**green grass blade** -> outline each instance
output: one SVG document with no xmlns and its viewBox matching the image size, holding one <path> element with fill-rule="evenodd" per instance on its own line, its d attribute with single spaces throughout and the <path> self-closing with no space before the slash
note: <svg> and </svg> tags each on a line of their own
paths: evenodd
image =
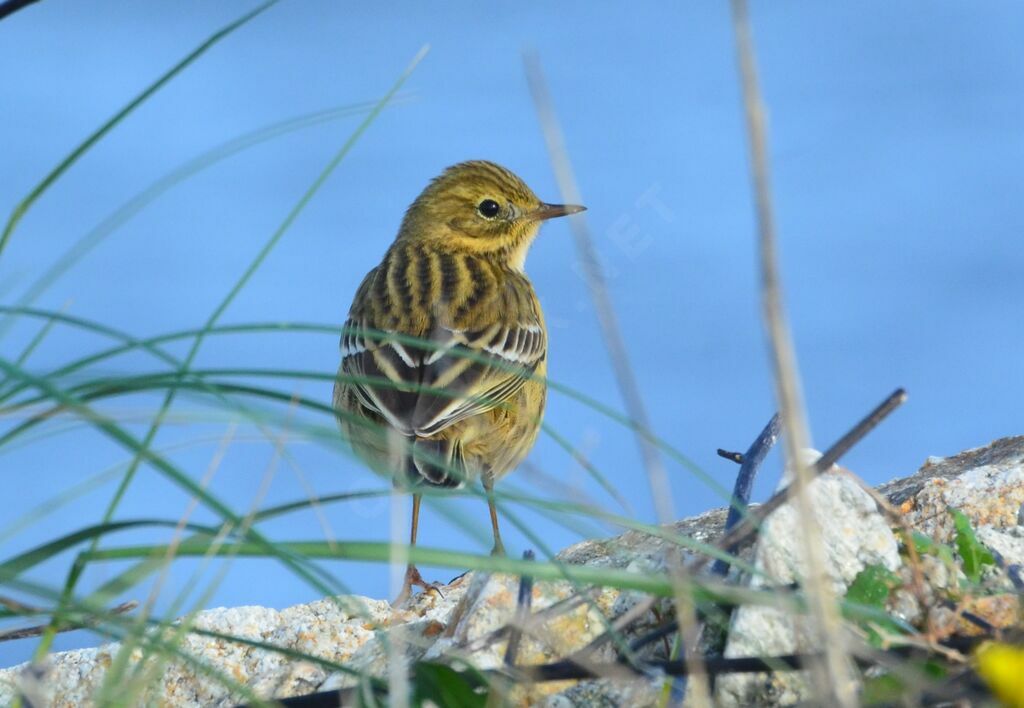
<svg viewBox="0 0 1024 708">
<path fill-rule="evenodd" d="M 439 567 L 519 574 L 528 574 L 539 580 L 563 580 L 567 573 L 578 583 L 592 585 L 604 585 L 644 591 L 661 596 L 668 596 L 673 591 L 668 576 L 648 573 L 634 573 L 618 569 L 536 562 L 486 555 L 457 552 L 420 546 L 409 547 L 410 562 Z M 391 559 L 392 544 L 387 542 L 338 541 L 331 543 L 320 541 L 280 542 L 280 546 L 297 555 L 307 558 L 389 563 Z M 165 553 L 169 547 L 158 545 L 135 545 L 84 552 L 83 557 L 88 561 L 141 559 Z M 217 554 L 245 557 L 265 557 L 267 551 L 258 544 L 243 542 L 225 544 L 216 550 Z M 188 541 L 177 545 L 176 552 L 177 557 L 191 557 L 204 556 L 211 551 L 211 543 L 202 541 Z"/>
<path fill-rule="evenodd" d="M 1 255 L 17 225 L 30 208 L 53 183 L 57 181 L 69 168 L 100 140 L 130 114 L 182 71 L 220 41 L 279 1 L 269 0 L 215 32 L 185 57 L 150 85 L 89 136 L 66 157 L 22 200 L 16 205 L 0 236 L 0 253 Z"/>
<path fill-rule="evenodd" d="M 662 597 L 673 597 L 673 579 L 665 573 L 631 571 L 618 568 L 524 560 L 505 557 L 459 552 L 417 545 L 408 549 L 410 561 L 417 564 L 456 569 L 530 576 L 539 581 L 558 581 L 568 579 L 582 586 L 612 587 L 624 590 L 635 590 Z M 392 544 L 388 542 L 350 541 L 292 541 L 278 544 L 295 554 L 310 559 L 390 563 Z M 694 583 L 693 588 L 700 600 L 728 604 L 752 602 L 761 604 L 786 601 L 782 593 L 748 589 L 701 577 L 700 583 Z M 84 552 L 84 556 L 91 561 L 118 561 L 152 557 L 166 551 L 167 545 L 134 545 Z M 219 555 L 256 558 L 265 557 L 265 550 L 258 544 L 250 542 L 227 543 L 214 550 Z M 207 555 L 211 550 L 211 542 L 189 541 L 177 545 L 176 552 L 177 557 L 194 557 Z"/>
<path fill-rule="evenodd" d="M 309 113 L 265 126 L 222 143 L 179 165 L 153 182 L 108 215 L 64 252 L 53 265 L 31 283 L 17 302 L 17 306 L 26 306 L 32 303 L 78 262 L 110 235 L 150 204 L 178 184 L 198 173 L 249 148 L 294 131 L 372 110 L 374 103 L 362 103 Z M 0 326 L 0 336 L 10 324 L 9 315 Z"/>
<path fill-rule="evenodd" d="M 87 541 L 121 531 L 147 527 L 176 528 L 178 524 L 177 520 L 154 519 L 138 519 L 92 525 L 60 537 L 17 555 L 0 563 L 0 582 L 4 582 L 59 554 Z M 194 532 L 215 536 L 218 532 L 217 528 L 195 524 L 188 524 L 184 527 Z"/>
<path fill-rule="evenodd" d="M 423 47 L 395 83 L 350 136 L 298 201 L 281 224 L 264 245 L 242 275 L 210 316 L 201 331 L 196 337 L 178 372 L 182 374 L 190 367 L 196 356 L 206 333 L 220 318 L 258 269 L 276 245 L 354 145 L 357 140 L 381 112 L 387 103 L 398 91 L 425 55 L 428 47 Z M 140 455 L 126 473 L 125 477 L 115 493 L 104 516 L 104 520 L 109 520 L 126 492 L 142 459 Z M 141 451 L 145 451 L 151 443 L 162 423 L 163 417 L 173 401 L 175 388 L 170 388 L 161 407 L 143 441 Z"/>
<path fill-rule="evenodd" d="M 196 498 L 234 528 L 243 528 L 242 518 L 221 501 L 161 456 L 148 449 L 126 431 L 76 398 L 54 387 L 49 381 L 35 377 L 14 366 L 10 363 L 0 358 L 0 369 L 13 377 L 26 379 L 69 410 L 89 421 L 96 428 L 137 456 L 145 460 L 171 481 Z M 338 584 L 332 589 L 319 580 L 315 579 L 297 558 L 289 553 L 279 551 L 277 546 L 266 539 L 251 527 L 246 533 L 247 537 L 255 543 L 264 547 L 270 555 L 278 558 L 288 567 L 312 584 L 314 588 L 326 595 L 337 590 Z M 110 519 L 104 519 L 103 523 L 109 523 Z"/>
<path fill-rule="evenodd" d="M 53 372 L 50 376 L 64 376 L 91 365 L 130 351 L 139 345 L 150 349 L 156 345 L 196 336 L 205 330 L 199 328 L 164 334 L 147 339 L 126 341 L 124 345 L 108 349 L 68 364 Z M 213 327 L 206 331 L 206 335 L 223 335 L 239 333 L 291 332 L 340 334 L 340 327 L 311 323 L 277 323 L 251 323 Z M 725 500 L 731 499 L 731 492 L 698 466 L 689 458 L 665 440 L 644 431 L 660 449 L 678 463 L 691 471 L 713 491 Z M 626 416 L 582 393 L 550 379 L 544 379 L 551 388 L 593 409 L 602 415 L 632 430 L 636 428 L 636 424 Z M 567 450 L 621 505 L 625 503 L 602 474 L 575 451 L 567 441 L 550 428 L 544 428 L 560 446 Z M 0 305 L 0 312 L 11 312 L 38 317 L 61 316 L 56 313 L 30 308 L 10 308 Z M 0 396 L 0 402 L 19 392 L 13 390 Z M 66 318 L 67 324 L 85 325 L 81 322 Z M 418 339 L 410 338 L 410 343 L 418 343 Z"/>
</svg>

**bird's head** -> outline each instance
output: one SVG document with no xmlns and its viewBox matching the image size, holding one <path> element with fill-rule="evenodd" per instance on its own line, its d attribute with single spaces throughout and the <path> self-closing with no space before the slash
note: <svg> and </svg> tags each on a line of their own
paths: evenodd
<svg viewBox="0 0 1024 708">
<path fill-rule="evenodd" d="M 530 188 L 514 173 L 494 163 L 486 161 L 468 161 L 450 167 L 430 183 L 408 209 L 399 234 L 399 240 L 416 240 L 439 248 L 494 257 L 521 271 L 526 253 L 543 220 L 576 213 L 585 210 L 583 206 L 550 204 L 540 201 Z"/>
</svg>

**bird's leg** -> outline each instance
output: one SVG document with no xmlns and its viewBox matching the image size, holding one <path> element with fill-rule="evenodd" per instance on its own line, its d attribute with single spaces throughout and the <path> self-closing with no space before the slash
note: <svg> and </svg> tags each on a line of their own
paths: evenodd
<svg viewBox="0 0 1024 708">
<path fill-rule="evenodd" d="M 425 590 L 435 588 L 423 579 L 415 565 L 410 562 L 407 567 L 402 589 L 392 605 L 397 605 L 402 603 L 410 597 L 413 586 L 419 587 Z M 411 523 L 410 548 L 414 547 L 416 543 L 421 499 L 421 494 L 413 494 L 412 519 Z"/>
<path fill-rule="evenodd" d="M 483 477 L 483 484 L 487 497 L 488 504 L 493 533 L 494 543 L 491 553 L 492 556 L 505 556 L 506 554 L 501 538 L 498 522 L 498 518 L 493 489 L 494 483 L 493 476 L 486 473 Z"/>
</svg>

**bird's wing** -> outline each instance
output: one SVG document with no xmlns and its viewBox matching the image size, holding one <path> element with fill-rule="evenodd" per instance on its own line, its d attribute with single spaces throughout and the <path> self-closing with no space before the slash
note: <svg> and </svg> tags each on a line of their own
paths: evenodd
<svg viewBox="0 0 1024 708">
<path fill-rule="evenodd" d="M 425 337 L 412 341 L 408 336 L 372 328 L 366 318 L 353 311 L 341 340 L 343 371 L 353 377 L 352 385 L 362 404 L 376 411 L 396 429 L 407 435 L 428 436 L 441 431 L 456 422 L 499 406 L 520 390 L 545 357 L 545 333 L 539 320 L 531 319 L 511 325 L 497 323 L 476 331 L 459 330 L 436 324 Z"/>
</svg>

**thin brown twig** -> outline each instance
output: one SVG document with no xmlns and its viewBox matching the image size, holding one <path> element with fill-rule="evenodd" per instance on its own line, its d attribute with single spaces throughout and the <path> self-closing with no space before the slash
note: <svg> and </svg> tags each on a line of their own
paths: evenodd
<svg viewBox="0 0 1024 708">
<path fill-rule="evenodd" d="M 43 635 L 50 627 L 49 623 L 30 627 L 0 632 L 0 642 L 11 641 Z M 55 632 L 62 633 L 95 627 L 105 620 L 101 617 L 95 617 L 84 621 L 71 623 L 55 627 Z M 138 607 L 139 602 L 132 600 L 120 604 L 110 609 L 109 613 L 113 615 L 120 615 L 128 613 Z M 23 605 L 14 601 L 18 607 L 32 610 L 29 614 L 45 614 L 44 610 Z M 15 605 L 9 605 L 5 600 L 2 604 L 13 609 Z"/>
<path fill-rule="evenodd" d="M 47 610 L 36 606 L 30 605 L 14 598 L 4 596 L 0 596 L 0 605 L 13 613 L 21 615 L 40 615 L 47 614 Z"/>
<path fill-rule="evenodd" d="M 534 633 L 538 627 L 553 619 L 567 614 L 584 604 L 591 602 L 593 590 L 587 590 L 581 593 L 574 594 L 543 609 L 529 614 L 522 622 L 520 626 L 523 632 Z M 513 630 L 513 623 L 510 622 L 477 639 L 459 646 L 460 650 L 467 654 L 475 654 L 483 651 L 488 647 L 508 635 Z M 449 620 L 448 626 L 453 625 Z"/>
<path fill-rule="evenodd" d="M 242 517 L 238 532 L 243 536 L 250 530 L 261 501 L 265 496 L 275 475 L 290 432 L 289 424 L 293 417 L 298 403 L 297 395 L 293 394 L 289 404 L 288 415 L 283 422 L 281 432 L 273 437 L 274 450 L 248 512 Z M 194 609 L 178 620 L 170 638 L 171 643 L 175 643 L 187 634 L 194 622 L 197 613 L 226 575 L 230 562 L 230 555 L 216 577 L 201 597 L 196 601 Z M 212 481 L 234 439 L 238 424 L 231 422 L 200 483 L 202 488 L 206 488 Z M 125 682 L 130 686 L 145 686 L 162 672 L 165 659 L 149 664 L 136 664 Z M 172 543 L 164 560 L 165 572 L 175 557 L 182 540 L 181 531 L 196 507 L 197 500 L 193 497 L 189 501 L 176 529 Z M 230 524 L 225 524 L 213 541 L 205 559 L 207 562 L 217 555 L 215 549 L 221 545 L 233 529 Z M 162 576 L 155 585 L 150 601 L 154 600 L 163 580 Z M 187 594 L 186 589 L 171 606 L 176 608 Z M 193 575 L 198 580 L 202 567 Z M 144 624 L 145 615 L 140 621 L 140 625 Z M 129 696 L 134 689 L 128 688 Z"/>
<path fill-rule="evenodd" d="M 620 660 L 612 662 L 600 661 L 589 655 L 575 653 L 559 662 L 576 667 L 575 671 L 585 672 L 594 677 L 623 680 L 636 677 L 637 669 L 643 662 L 637 662 L 637 666 L 631 665 L 627 658 L 620 656 Z M 564 639 L 560 634 L 547 629 L 542 625 L 535 624 L 531 626 L 523 626 L 524 634 L 554 650 L 558 645 L 563 643 Z M 530 681 L 530 673 L 536 666 L 514 666 L 506 663 L 505 669 L 520 681 Z"/>
<path fill-rule="evenodd" d="M 628 627 L 653 609 L 660 598 L 651 596 L 642 600 L 617 618 L 612 624 L 610 629 L 600 635 L 574 654 L 581 656 L 589 656 L 608 643 L 616 633 L 621 633 Z"/>
<path fill-rule="evenodd" d="M 470 577 L 470 583 L 447 620 L 447 626 L 442 636 L 448 638 L 453 638 L 461 620 L 468 610 L 476 603 L 490 579 L 492 573 L 486 572 L 474 572 Z"/>
<path fill-rule="evenodd" d="M 879 635 L 888 648 L 912 647 L 917 648 L 938 654 L 949 661 L 962 664 L 968 663 L 969 659 L 959 648 L 949 646 L 923 635 L 906 635 L 893 633 L 884 627 L 875 625 L 875 630 Z M 980 641 L 988 638 L 984 637 L 972 637 L 967 639 Z"/>
<path fill-rule="evenodd" d="M 173 532 L 164 557 L 162 567 L 150 591 L 139 618 L 140 623 L 144 623 L 149 617 L 169 576 L 171 566 L 181 542 L 186 527 L 192 515 L 199 504 L 199 497 L 193 496 L 189 500 Z M 200 489 L 206 490 L 214 476 L 219 469 L 234 439 L 238 426 L 237 422 L 232 422 L 228 426 L 215 451 L 200 482 Z"/>
<path fill-rule="evenodd" d="M 554 618 L 567 614 L 585 604 L 592 603 L 594 590 L 590 589 L 568 597 L 534 613 L 517 613 L 516 618 L 486 635 L 470 642 L 462 642 L 458 644 L 460 654 L 476 654 L 508 634 L 509 642 L 505 656 L 505 663 L 508 671 L 516 672 L 516 668 L 508 659 L 517 652 L 512 648 L 515 635 L 526 636 L 555 650 L 562 642 L 561 638 L 554 637 L 551 631 L 545 631 L 545 625 Z M 588 653 L 580 651 L 564 659 L 579 667 L 578 671 L 588 671 L 603 678 L 626 679 L 635 676 L 635 672 L 626 664 L 621 663 L 609 664 L 595 661 Z M 475 603 L 488 581 L 489 574 L 473 573 L 471 584 L 450 616 L 443 637 L 453 637 L 461 619 Z M 490 681 L 500 681 L 509 677 L 491 672 Z M 520 607 L 529 602 L 522 597 L 524 585 L 520 583 Z M 513 676 L 521 682 L 529 680 L 517 673 Z M 610 630 L 601 636 L 610 637 L 615 633 Z M 602 673 L 607 668 L 611 673 Z"/>
</svg>

